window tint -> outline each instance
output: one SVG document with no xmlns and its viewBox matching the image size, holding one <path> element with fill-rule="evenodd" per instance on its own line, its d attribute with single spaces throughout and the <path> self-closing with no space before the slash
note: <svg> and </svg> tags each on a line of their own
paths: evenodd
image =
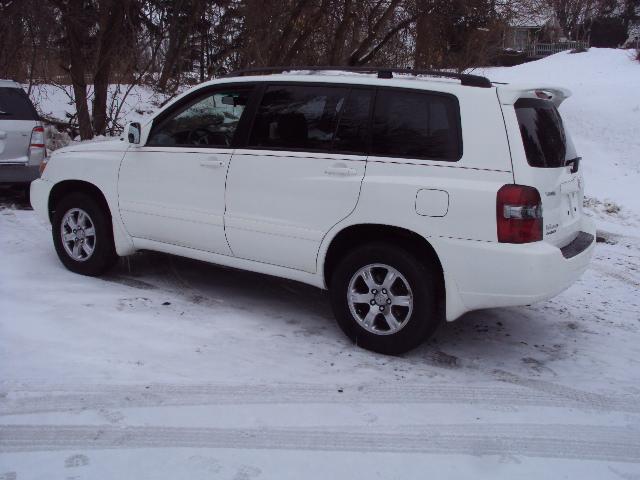
<svg viewBox="0 0 640 480">
<path fill-rule="evenodd" d="M 456 99 L 448 96 L 407 91 L 380 89 L 377 95 L 374 116 L 372 146 L 372 154 L 405 157 L 426 158 L 430 159 L 456 161 L 461 157 L 459 113 L 459 108 Z"/>
<path fill-rule="evenodd" d="M 250 89 L 236 89 L 228 91 L 219 91 L 202 98 L 179 112 L 160 122 L 158 126 L 154 126 L 146 145 L 153 146 L 197 146 L 230 147 L 239 122 L 248 100 Z"/>
<path fill-rule="evenodd" d="M 22 89 L 16 88 L 10 88 L 2 87 L 0 90 L 0 120 L 37 120 L 38 116 L 27 95 Z"/>
<path fill-rule="evenodd" d="M 368 127 L 372 94 L 371 90 L 356 89 L 352 89 L 349 94 L 338 125 L 334 139 L 333 146 L 333 150 L 347 152 L 354 152 L 361 153 L 365 152 L 368 139 Z"/>
<path fill-rule="evenodd" d="M 344 107 L 348 89 L 339 87 L 307 86 L 286 86 L 274 85 L 267 88 L 265 92 L 254 123 L 249 144 L 250 146 L 289 149 L 330 150 L 339 117 Z"/>
<path fill-rule="evenodd" d="M 528 163 L 533 167 L 550 168 L 561 167 L 565 165 L 567 150 L 567 143 L 561 117 L 553 103 L 547 100 L 527 98 L 518 100 L 515 104 L 516 113 Z"/>
</svg>

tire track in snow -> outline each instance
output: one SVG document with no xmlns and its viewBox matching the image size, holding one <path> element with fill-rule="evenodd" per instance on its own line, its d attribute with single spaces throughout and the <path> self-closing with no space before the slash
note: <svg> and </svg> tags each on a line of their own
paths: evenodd
<svg viewBox="0 0 640 480">
<path fill-rule="evenodd" d="M 541 425 L 519 424 L 468 425 L 455 424 L 423 426 L 397 426 L 383 429 L 361 428 L 356 430 L 339 427 L 297 428 L 250 428 L 246 429 L 158 427 L 52 426 L 0 426 L 0 452 L 54 451 L 59 450 L 83 449 L 179 448 L 183 447 L 200 448 L 303 450 L 332 451 L 451 454 L 482 455 L 518 455 L 538 457 L 628 462 L 640 462 L 640 431 L 630 428 L 581 425 Z"/>
<path fill-rule="evenodd" d="M 163 406 L 264 404 L 349 403 L 405 404 L 410 403 L 527 406 L 573 408 L 586 408 L 599 410 L 635 413 L 640 412 L 640 398 L 620 395 L 610 397 L 576 390 L 547 382 L 522 378 L 507 372 L 494 371 L 494 378 L 512 385 L 458 385 L 436 384 L 394 386 L 390 385 L 348 385 L 336 386 L 301 384 L 251 385 L 200 385 L 154 384 L 137 386 L 117 385 L 57 385 L 5 388 L 0 395 L 0 415 L 12 415 L 49 412 Z"/>
<path fill-rule="evenodd" d="M 627 412 L 631 413 L 636 412 L 640 412 L 640 398 L 628 395 L 622 396 L 609 396 L 580 390 L 546 381 L 522 377 L 506 371 L 500 370 L 493 370 L 492 372 L 496 380 L 524 387 L 542 393 L 548 394 L 555 398 L 564 399 L 567 403 L 592 408 L 599 410 Z"/>
<path fill-rule="evenodd" d="M 602 274 L 606 275 L 619 281 L 626 284 L 636 288 L 640 288 L 640 281 L 636 280 L 630 276 L 623 273 L 618 270 L 597 263 L 593 262 L 591 263 L 590 268 Z"/>
</svg>

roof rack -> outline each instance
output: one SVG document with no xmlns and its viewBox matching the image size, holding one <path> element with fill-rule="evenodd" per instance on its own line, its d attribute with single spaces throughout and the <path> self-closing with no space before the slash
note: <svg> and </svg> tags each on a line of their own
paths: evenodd
<svg viewBox="0 0 640 480">
<path fill-rule="evenodd" d="M 465 86 L 469 86 L 485 88 L 492 88 L 492 82 L 487 78 L 482 76 L 435 70 L 422 70 L 384 67 L 360 67 L 338 66 L 277 66 L 275 67 L 261 67 L 238 70 L 230 73 L 223 77 L 229 77 L 242 76 L 254 74 L 270 74 L 281 73 L 287 71 L 309 71 L 313 72 L 330 71 L 342 71 L 358 73 L 375 73 L 380 78 L 388 79 L 393 78 L 393 74 L 405 74 L 417 76 L 426 76 L 457 79 Z"/>
</svg>

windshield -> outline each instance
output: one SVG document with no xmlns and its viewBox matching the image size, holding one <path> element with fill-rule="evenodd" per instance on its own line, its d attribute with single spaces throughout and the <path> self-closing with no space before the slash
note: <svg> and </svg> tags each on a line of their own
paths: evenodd
<svg viewBox="0 0 640 480">
<path fill-rule="evenodd" d="M 515 104 L 516 113 L 525 150 L 528 163 L 533 167 L 546 168 L 555 168 L 564 166 L 567 159 L 568 150 L 572 150 L 570 143 L 567 139 L 560 114 L 553 103 L 547 100 L 530 98 L 521 98 Z"/>
</svg>

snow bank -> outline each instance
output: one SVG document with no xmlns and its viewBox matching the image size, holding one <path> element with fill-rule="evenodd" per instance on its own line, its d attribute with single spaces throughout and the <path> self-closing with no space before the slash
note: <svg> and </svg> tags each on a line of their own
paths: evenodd
<svg viewBox="0 0 640 480">
<path fill-rule="evenodd" d="M 135 86 L 127 94 L 128 85 L 115 85 L 110 85 L 108 92 L 107 111 L 115 112 L 118 108 L 120 113 L 119 117 L 120 123 L 137 120 L 143 116 L 152 113 L 157 106 L 164 100 L 148 86 Z M 48 117 L 65 121 L 74 116 L 76 112 L 72 87 L 67 85 L 42 84 L 32 87 L 31 98 L 40 114 Z M 90 87 L 89 92 L 89 107 L 90 109 L 94 90 Z"/>
<path fill-rule="evenodd" d="M 640 63 L 633 60 L 633 51 L 591 48 L 588 52 L 574 54 L 563 52 L 541 60 L 517 66 L 481 69 L 480 73 L 495 81 L 510 82 L 536 82 L 553 83 L 569 88 L 574 95 L 563 103 L 560 109 L 566 124 L 582 157 L 585 171 L 586 194 L 603 202 L 614 202 L 622 207 L 621 214 L 640 214 L 640 195 L 637 190 L 640 185 Z"/>
</svg>

